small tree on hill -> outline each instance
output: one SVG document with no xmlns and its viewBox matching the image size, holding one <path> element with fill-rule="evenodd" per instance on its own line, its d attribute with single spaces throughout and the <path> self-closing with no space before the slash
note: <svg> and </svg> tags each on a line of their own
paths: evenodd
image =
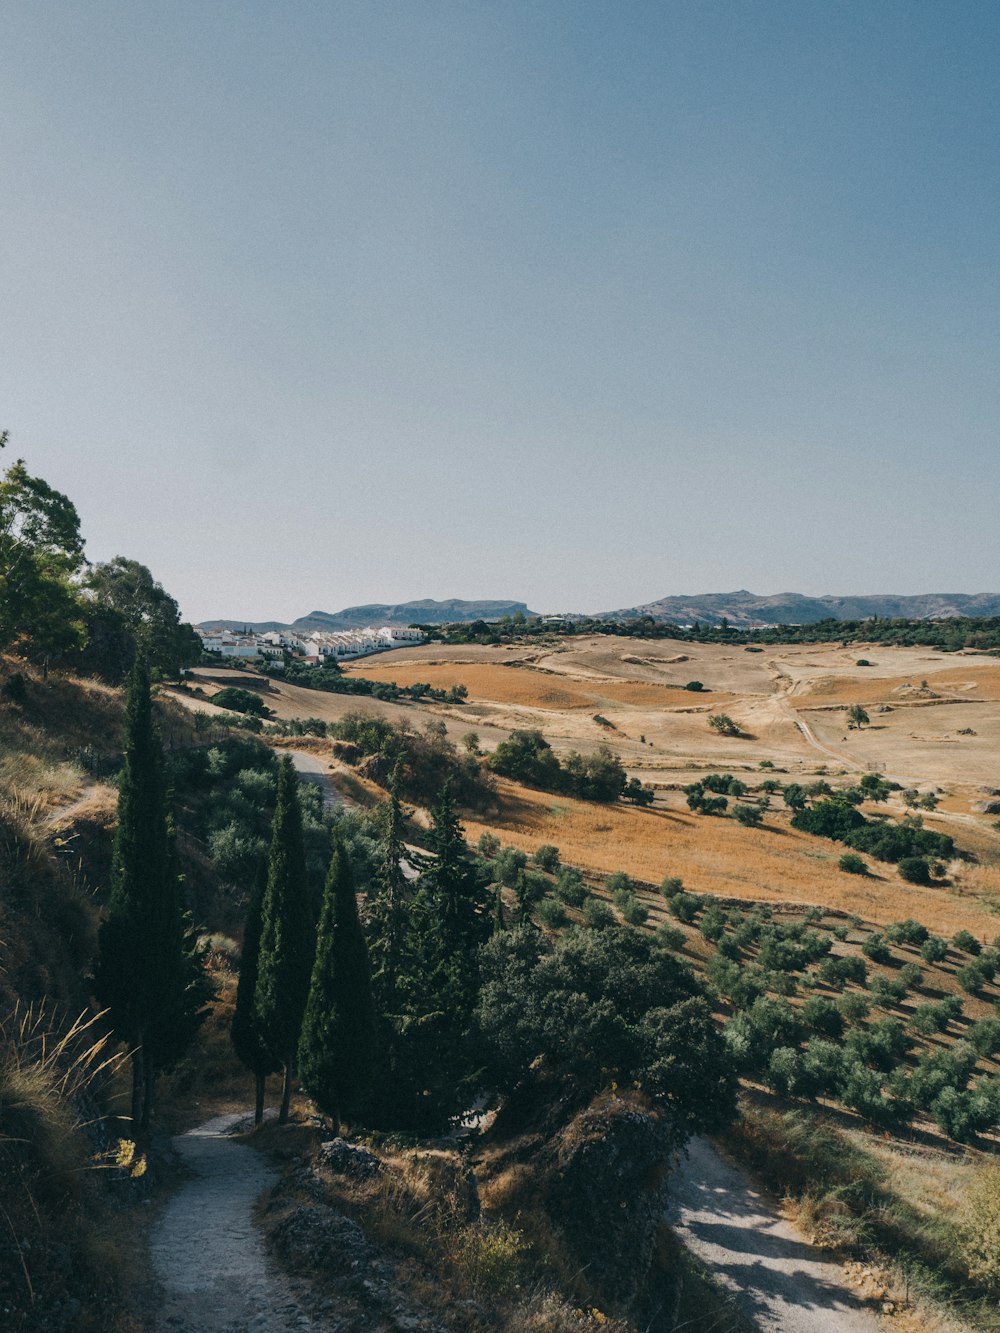
<svg viewBox="0 0 1000 1333">
<path fill-rule="evenodd" d="M 262 914 L 262 922 L 254 1003 L 254 1017 L 259 1033 L 270 1054 L 283 1069 L 284 1081 L 279 1123 L 287 1123 L 296 1054 L 314 959 L 314 938 L 312 914 L 310 910 L 298 782 L 290 756 L 285 756 L 279 763 L 277 794 Z"/>
<path fill-rule="evenodd" d="M 299 1044 L 299 1069 L 302 1082 L 322 1109 L 329 1114 L 339 1135 L 342 1115 L 352 1113 L 361 1103 L 372 1076 L 375 1035 L 375 1015 L 368 950 L 358 915 L 350 858 L 339 840 L 331 858 L 318 930 L 316 953 Z"/>
<path fill-rule="evenodd" d="M 853 704 L 848 711 L 848 725 L 849 729 L 861 729 L 870 723 L 870 719 L 865 709 L 859 704 Z"/>
<path fill-rule="evenodd" d="M 708 726 L 722 736 L 733 737 L 739 737 L 743 734 L 739 726 L 729 715 L 721 714 L 709 716 Z"/>
</svg>

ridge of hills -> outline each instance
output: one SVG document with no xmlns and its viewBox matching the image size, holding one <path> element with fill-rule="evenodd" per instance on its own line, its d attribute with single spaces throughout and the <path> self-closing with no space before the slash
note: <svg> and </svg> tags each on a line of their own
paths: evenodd
<svg viewBox="0 0 1000 1333">
<path fill-rule="evenodd" d="M 600 619 L 621 620 L 645 616 L 661 621 L 698 622 L 709 625 L 718 624 L 725 618 L 735 627 L 754 627 L 779 624 L 809 624 L 828 619 L 848 621 L 883 618 L 934 619 L 951 617 L 1000 615 L 1000 593 L 932 593 L 916 595 L 883 594 L 809 597 L 795 592 L 760 595 L 741 589 L 734 592 L 665 597 L 652 602 L 601 614 Z"/>
<path fill-rule="evenodd" d="M 332 631 L 359 628 L 372 624 L 405 626 L 417 622 L 427 624 L 442 624 L 481 619 L 494 619 L 519 613 L 528 616 L 537 615 L 524 602 L 504 600 L 421 599 L 398 604 L 366 604 L 348 607 L 336 612 L 313 611 L 292 621 L 265 621 L 257 622 L 227 619 L 213 619 L 201 622 L 197 628 L 208 629 L 239 630 L 245 626 L 252 631 L 262 633 L 274 630 L 288 629 Z"/>
<path fill-rule="evenodd" d="M 811 624 L 826 620 L 858 621 L 874 618 L 928 619 L 1000 616 L 1000 593 L 931 593 L 916 595 L 880 594 L 812 597 L 792 592 L 763 595 L 741 589 L 733 592 L 667 596 L 650 602 L 594 615 L 599 620 L 626 620 L 649 616 L 655 621 L 717 625 L 725 619 L 735 628 L 752 628 L 783 624 Z M 503 600 L 424 599 L 395 604 L 363 604 L 328 613 L 317 609 L 292 621 L 246 621 L 217 618 L 201 622 L 197 628 L 221 630 L 247 629 L 258 633 L 285 629 L 337 631 L 370 625 L 445 624 L 523 614 L 527 617 L 537 615 L 524 602 Z"/>
</svg>

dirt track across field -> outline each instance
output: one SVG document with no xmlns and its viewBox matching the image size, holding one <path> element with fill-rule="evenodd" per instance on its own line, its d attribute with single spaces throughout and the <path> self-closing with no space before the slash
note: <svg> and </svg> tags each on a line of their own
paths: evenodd
<svg viewBox="0 0 1000 1333">
<path fill-rule="evenodd" d="M 739 1168 L 727 1161 L 707 1139 L 693 1139 L 688 1146 L 688 1155 L 671 1177 L 667 1220 L 684 1242 L 711 1270 L 714 1277 L 735 1295 L 739 1307 L 762 1333 L 879 1333 L 880 1321 L 861 1304 L 848 1285 L 841 1267 L 811 1243 L 779 1213 L 775 1201 L 759 1190 Z"/>
</svg>

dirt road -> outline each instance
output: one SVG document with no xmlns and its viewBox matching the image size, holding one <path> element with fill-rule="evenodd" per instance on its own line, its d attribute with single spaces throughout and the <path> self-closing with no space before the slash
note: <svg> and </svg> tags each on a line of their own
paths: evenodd
<svg viewBox="0 0 1000 1333">
<path fill-rule="evenodd" d="M 694 1139 L 688 1144 L 689 1154 L 670 1179 L 667 1221 L 720 1282 L 735 1294 L 738 1305 L 762 1333 L 878 1333 L 881 1321 L 862 1306 L 848 1286 L 840 1266 L 807 1241 L 799 1231 L 779 1215 L 775 1202 L 759 1190 L 743 1172 L 724 1158 L 706 1139 Z"/>
<path fill-rule="evenodd" d="M 278 1177 L 258 1152 L 231 1139 L 227 1133 L 240 1116 L 220 1116 L 172 1140 L 189 1176 L 169 1201 L 151 1236 L 151 1256 L 164 1293 L 157 1324 L 171 1333 L 295 1333 L 322 1328 L 303 1313 L 284 1278 L 269 1259 L 253 1219 L 253 1208 L 259 1197 Z"/>
<path fill-rule="evenodd" d="M 322 793 L 324 810 L 329 810 L 339 805 L 348 806 L 354 803 L 344 798 L 343 794 L 337 790 L 324 762 L 315 755 L 307 751 L 287 750 L 300 780 L 308 782 L 319 787 Z"/>
</svg>

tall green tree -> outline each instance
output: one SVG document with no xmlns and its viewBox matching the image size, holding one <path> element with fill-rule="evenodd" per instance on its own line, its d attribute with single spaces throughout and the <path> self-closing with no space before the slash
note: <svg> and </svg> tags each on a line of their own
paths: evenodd
<svg viewBox="0 0 1000 1333">
<path fill-rule="evenodd" d="M 85 563 L 78 514 L 71 501 L 40 478 L 29 475 L 23 460 L 15 461 L 0 478 L 0 647 L 12 647 L 48 665 L 48 661 L 82 645 L 85 635 L 78 592 L 72 580 Z"/>
<path fill-rule="evenodd" d="M 153 577 L 149 569 L 137 561 L 120 556 L 93 566 L 83 583 L 83 606 L 89 644 L 80 656 L 80 667 L 93 670 L 112 680 L 120 679 L 127 671 L 136 653 L 142 654 L 153 671 L 165 676 L 177 676 L 183 667 L 201 658 L 201 642 L 191 626 L 181 621 L 177 603 Z"/>
<path fill-rule="evenodd" d="M 399 1001 L 398 986 L 406 948 L 408 904 L 412 894 L 401 865 L 404 857 L 403 832 L 404 817 L 400 798 L 401 768 L 398 761 L 388 783 L 389 796 L 381 858 L 368 908 L 369 938 L 377 1007 L 383 1015 L 397 1014 Z"/>
<path fill-rule="evenodd" d="M 310 982 L 315 950 L 314 922 L 310 906 L 298 781 L 290 756 L 283 757 L 279 764 L 277 794 L 262 914 L 262 922 L 254 1003 L 254 1018 L 263 1043 L 283 1071 L 284 1079 L 279 1123 L 287 1123 L 297 1049 Z"/>
<path fill-rule="evenodd" d="M 315 959 L 299 1045 L 299 1072 L 301 1080 L 320 1107 L 330 1115 L 339 1134 L 342 1117 L 358 1110 L 372 1078 L 375 1037 L 375 1014 L 368 949 L 358 914 L 351 860 L 341 840 L 337 841 L 330 864 L 318 929 Z"/>
<path fill-rule="evenodd" d="M 255 1081 L 255 1126 L 261 1126 L 263 1119 L 266 1078 L 280 1067 L 265 1045 L 257 1024 L 255 1006 L 259 954 L 263 920 L 263 908 L 268 876 L 268 862 L 262 859 L 259 863 L 254 888 L 249 901 L 246 916 L 235 1007 L 230 1032 L 231 1040 L 239 1059 L 253 1073 Z"/>
<path fill-rule="evenodd" d="M 156 1073 L 175 1061 L 199 1025 L 207 995 L 203 969 L 183 907 L 165 784 L 163 753 L 155 725 L 146 664 L 138 659 L 130 675 L 126 711 L 124 760 L 120 781 L 117 825 L 113 848 L 109 910 L 99 932 L 93 992 L 108 1011 L 116 1035 L 132 1048 L 132 1119 L 137 1131 L 149 1126 Z"/>
</svg>

